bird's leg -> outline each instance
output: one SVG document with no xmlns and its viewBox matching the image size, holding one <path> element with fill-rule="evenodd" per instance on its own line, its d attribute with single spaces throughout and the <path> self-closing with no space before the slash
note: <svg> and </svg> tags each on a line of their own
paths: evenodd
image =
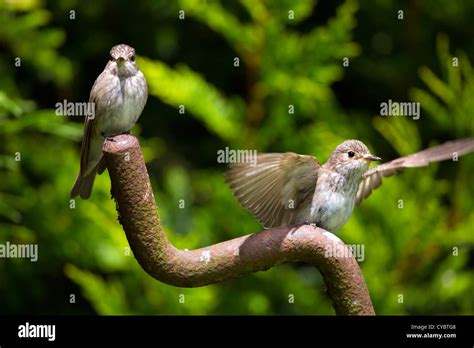
<svg viewBox="0 0 474 348">
<path fill-rule="evenodd" d="M 108 141 L 115 142 L 115 139 L 114 141 L 113 136 L 106 136 L 104 132 L 101 132 L 101 136 L 105 138 L 105 141 Z"/>
<path fill-rule="evenodd" d="M 110 141 L 114 142 L 113 136 L 106 136 L 104 132 L 103 132 L 100 134 L 104 137 L 106 141 Z M 119 134 L 131 134 L 131 130 L 127 130 L 122 133 Z"/>
<path fill-rule="evenodd" d="M 317 228 L 318 227 L 316 223 L 314 222 L 305 221 L 304 224 L 305 225 L 309 225 L 313 227 L 313 228 Z"/>
</svg>

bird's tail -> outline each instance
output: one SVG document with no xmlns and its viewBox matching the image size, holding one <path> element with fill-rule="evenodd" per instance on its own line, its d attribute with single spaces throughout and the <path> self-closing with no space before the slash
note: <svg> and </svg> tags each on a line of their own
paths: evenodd
<svg viewBox="0 0 474 348">
<path fill-rule="evenodd" d="M 85 177 L 80 173 L 79 173 L 73 186 L 70 193 L 70 197 L 73 198 L 79 195 L 83 199 L 88 199 L 91 194 L 94 182 L 97 171 L 97 169 L 95 169 Z"/>
<path fill-rule="evenodd" d="M 106 163 L 103 157 L 100 157 L 100 159 L 96 166 L 92 169 L 90 173 L 86 175 L 83 175 L 82 171 L 80 171 L 72 188 L 70 192 L 70 198 L 73 198 L 79 195 L 83 199 L 88 199 L 91 194 L 96 174 L 102 174 L 106 168 Z"/>
</svg>

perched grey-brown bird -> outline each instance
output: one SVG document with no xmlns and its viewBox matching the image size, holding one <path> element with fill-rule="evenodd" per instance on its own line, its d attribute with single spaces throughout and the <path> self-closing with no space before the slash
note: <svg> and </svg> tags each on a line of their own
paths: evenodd
<svg viewBox="0 0 474 348">
<path fill-rule="evenodd" d="M 321 165 L 315 157 L 293 153 L 264 153 L 258 155 L 256 167 L 246 163 L 234 165 L 226 174 L 226 180 L 240 204 L 258 218 L 266 229 L 283 225 L 312 224 L 332 232 L 339 230 L 347 221 L 351 215 L 354 206 L 369 196 L 373 190 L 381 185 L 383 177 L 389 177 L 404 168 L 427 166 L 430 162 L 446 160 L 474 151 L 474 138 L 466 138 L 445 143 L 377 166 L 369 170 L 369 162 L 381 159 L 372 155 L 363 142 L 356 140 L 348 140 L 337 146 L 326 163 Z"/>
<path fill-rule="evenodd" d="M 135 62 L 135 50 L 127 45 L 121 44 L 113 47 L 110 52 L 111 58 L 104 70 L 97 78 L 91 90 L 89 104 L 88 115 L 86 115 L 83 140 L 81 149 L 80 170 L 70 194 L 71 199 L 80 194 L 81 198 L 86 199 L 90 197 L 96 173 L 101 174 L 106 168 L 102 152 L 102 146 L 105 138 L 113 136 L 130 131 L 138 119 L 146 103 L 148 95 L 147 84 L 144 76 Z"/>
</svg>

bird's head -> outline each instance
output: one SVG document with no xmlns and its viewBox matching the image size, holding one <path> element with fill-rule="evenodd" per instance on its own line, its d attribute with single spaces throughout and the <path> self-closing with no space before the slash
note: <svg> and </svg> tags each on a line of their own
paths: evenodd
<svg viewBox="0 0 474 348">
<path fill-rule="evenodd" d="M 371 154 L 366 145 L 360 141 L 356 140 L 347 140 L 336 147 L 336 148 L 332 153 L 327 163 L 327 167 L 341 174 L 348 175 L 362 176 L 369 167 L 370 162 L 380 160 L 380 158 Z"/>
<path fill-rule="evenodd" d="M 135 49 L 125 44 L 120 44 L 115 46 L 111 48 L 110 54 L 111 58 L 109 64 L 113 65 L 116 69 L 117 73 L 120 77 L 127 77 L 132 76 L 138 71 L 138 67 L 135 60 Z"/>
</svg>

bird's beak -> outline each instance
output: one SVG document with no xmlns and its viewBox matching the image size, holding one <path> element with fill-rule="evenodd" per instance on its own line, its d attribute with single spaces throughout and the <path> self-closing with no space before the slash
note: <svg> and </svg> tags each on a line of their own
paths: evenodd
<svg viewBox="0 0 474 348">
<path fill-rule="evenodd" d="M 367 161 L 369 162 L 374 161 L 380 161 L 381 159 L 380 157 L 374 156 L 370 154 L 367 154 L 362 157 L 362 158 Z"/>
<path fill-rule="evenodd" d="M 125 60 L 126 59 L 122 57 L 118 57 L 117 59 L 117 63 L 122 64 L 123 64 L 123 63 Z"/>
</svg>

